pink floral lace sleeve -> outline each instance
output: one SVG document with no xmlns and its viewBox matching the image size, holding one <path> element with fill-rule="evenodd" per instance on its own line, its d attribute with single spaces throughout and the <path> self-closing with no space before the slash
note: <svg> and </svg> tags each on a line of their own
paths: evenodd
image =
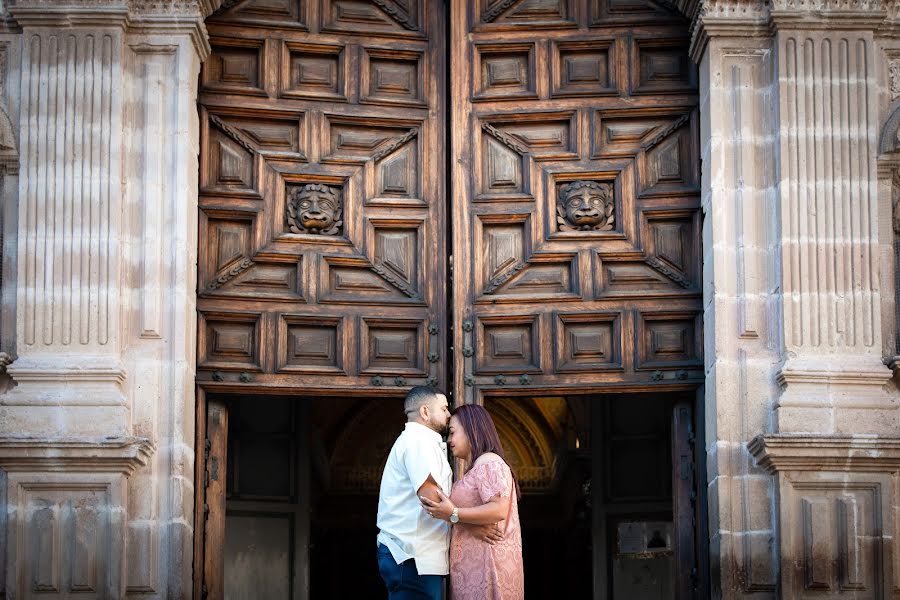
<svg viewBox="0 0 900 600">
<path fill-rule="evenodd" d="M 486 503 L 496 496 L 500 496 L 507 499 L 510 496 L 512 488 L 512 481 L 511 472 L 508 466 L 501 460 L 492 459 L 494 460 L 487 460 L 473 467 L 473 473 L 482 503 Z"/>
</svg>

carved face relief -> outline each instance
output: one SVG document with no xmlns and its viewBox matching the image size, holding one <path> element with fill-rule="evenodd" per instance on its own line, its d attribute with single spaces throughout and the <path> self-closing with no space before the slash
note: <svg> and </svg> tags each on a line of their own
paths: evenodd
<svg viewBox="0 0 900 600">
<path fill-rule="evenodd" d="M 559 191 L 557 202 L 557 220 L 560 231 L 605 231 L 613 229 L 614 217 L 614 204 L 610 184 L 603 184 L 592 181 L 576 181 L 562 187 Z"/>
<path fill-rule="evenodd" d="M 307 184 L 294 190 L 288 204 L 288 221 L 291 231 L 295 233 L 330 235 L 338 235 L 342 222 L 342 204 L 340 196 L 340 190 L 324 184 Z"/>
</svg>

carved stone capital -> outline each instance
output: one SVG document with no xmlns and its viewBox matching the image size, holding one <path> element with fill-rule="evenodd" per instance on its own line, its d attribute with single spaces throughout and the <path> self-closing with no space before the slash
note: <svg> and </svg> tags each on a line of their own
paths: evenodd
<svg viewBox="0 0 900 600">
<path fill-rule="evenodd" d="M 190 35 L 194 38 L 194 44 L 202 60 L 208 55 L 209 48 L 204 19 L 221 6 L 224 0 L 9 0 L 6 18 L 21 27 L 116 27 L 139 33 L 158 33 L 172 35 L 181 33 Z"/>
<path fill-rule="evenodd" d="M 773 23 L 778 29 L 868 29 L 875 30 L 882 26 L 891 11 L 889 5 L 893 0 L 771 0 L 772 4 L 771 14 Z"/>
<path fill-rule="evenodd" d="M 715 37 L 743 38 L 752 37 L 766 37 L 771 35 L 770 20 L 770 8 L 768 0 L 703 0 L 693 18 L 691 52 L 692 59 L 699 62 L 710 38 Z"/>
<path fill-rule="evenodd" d="M 125 28 L 129 16 L 129 8 L 127 0 L 86 0 L 79 2 L 68 0 L 11 0 L 8 10 L 13 20 L 21 27 L 50 27 L 73 26 L 117 27 Z"/>
</svg>

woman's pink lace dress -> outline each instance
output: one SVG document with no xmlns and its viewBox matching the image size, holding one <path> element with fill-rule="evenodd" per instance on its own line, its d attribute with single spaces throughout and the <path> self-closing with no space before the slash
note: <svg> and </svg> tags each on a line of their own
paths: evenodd
<svg viewBox="0 0 900 600">
<path fill-rule="evenodd" d="M 499 494 L 502 498 L 512 498 L 508 518 L 498 524 L 505 533 L 504 541 L 492 545 L 481 541 L 472 536 L 465 526 L 453 526 L 450 550 L 450 583 L 452 600 L 522 600 L 524 596 L 524 578 L 522 556 L 521 534 L 515 489 L 510 468 L 500 458 L 485 458 L 474 466 L 452 487 L 451 500 L 457 507 L 472 507 L 484 504 Z"/>
</svg>

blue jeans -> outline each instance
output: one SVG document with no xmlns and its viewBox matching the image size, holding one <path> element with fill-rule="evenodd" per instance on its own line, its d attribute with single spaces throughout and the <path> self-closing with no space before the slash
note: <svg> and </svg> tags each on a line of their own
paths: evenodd
<svg viewBox="0 0 900 600">
<path fill-rule="evenodd" d="M 380 574 L 386 585 L 389 595 L 389 600 L 442 600 L 442 575 L 419 575 L 413 558 L 398 565 L 386 545 L 379 544 L 377 550 L 378 565 Z"/>
</svg>

